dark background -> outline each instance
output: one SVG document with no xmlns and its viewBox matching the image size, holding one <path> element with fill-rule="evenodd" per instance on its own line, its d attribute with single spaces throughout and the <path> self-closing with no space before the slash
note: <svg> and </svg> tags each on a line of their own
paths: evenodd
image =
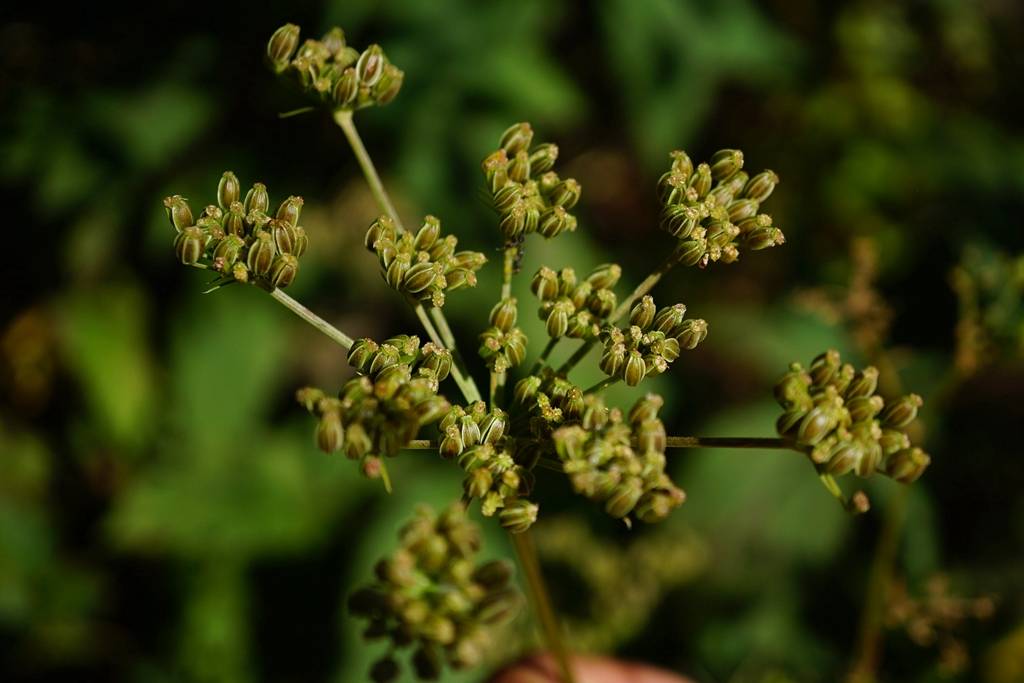
<svg viewBox="0 0 1024 683">
<path fill-rule="evenodd" d="M 397 525 L 420 500 L 442 505 L 457 495 L 459 472 L 421 451 L 393 463 L 394 497 L 312 446 L 310 420 L 291 398 L 301 384 L 338 387 L 350 372 L 339 350 L 253 288 L 228 288 L 203 297 L 206 277 L 176 265 L 160 199 L 176 192 L 207 204 L 224 169 L 268 184 L 273 200 L 301 193 L 312 246 L 291 293 L 354 337 L 415 331 L 415 321 L 381 281 L 360 239 L 375 210 L 344 139 L 324 112 L 278 119 L 305 101 L 262 66 L 265 38 L 287 20 L 316 35 L 339 23 L 357 48 L 378 41 L 407 77 L 393 104 L 356 115 L 362 134 L 404 216 L 438 215 L 467 247 L 495 254 L 498 229 L 482 195 L 478 165 L 508 124 L 525 119 L 562 150 L 558 168 L 582 181 L 581 230 L 551 243 L 531 238 L 518 291 L 534 358 L 544 337 L 525 280 L 540 264 L 584 270 L 608 259 L 623 263 L 626 290 L 659 262 L 672 241 L 658 230 L 654 185 L 674 147 L 703 160 L 720 147 L 741 147 L 752 170 L 772 167 L 783 179 L 767 208 L 789 239 L 783 248 L 743 255 L 739 264 L 673 273 L 654 293 L 661 304 L 682 300 L 711 326 L 708 341 L 649 387 L 664 394 L 670 434 L 771 435 L 776 411 L 769 388 L 788 365 L 834 345 L 852 362 L 882 367 L 884 392 L 916 391 L 927 398 L 916 437 L 934 457 L 925 478 L 908 490 L 884 480 L 863 483 L 875 506 L 868 515 L 850 519 L 822 489 L 807 462 L 784 452 L 678 451 L 671 469 L 690 499 L 665 524 L 628 533 L 577 498 L 557 478 L 542 484 L 538 540 L 576 646 L 654 662 L 707 682 L 837 681 L 859 662 L 882 681 L 1024 681 L 1024 430 L 1024 315 L 1022 6 L 1009 0 L 888 2 L 605 1 L 596 3 L 338 0 L 324 3 L 152 3 L 129 10 L 97 3 L 82 12 L 28 2 L 0 17 L 0 194 L 4 293 L 0 304 L 0 679 L 101 681 L 359 681 L 381 646 L 361 644 L 342 597 L 391 545 Z M 493 267 L 474 291 L 453 295 L 447 309 L 468 356 L 498 288 Z M 879 631 L 877 660 L 863 657 L 857 636 L 865 611 L 898 612 L 901 584 L 936 631 L 933 642 L 902 622 L 868 617 L 868 632 Z M 496 663 L 531 645 L 531 632 L 523 619 Z M 885 533 L 893 558 L 877 563 L 896 579 L 868 584 Z M 488 554 L 509 553 L 499 529 L 487 522 Z M 608 396 L 627 404 L 636 392 L 616 388 Z"/>
</svg>

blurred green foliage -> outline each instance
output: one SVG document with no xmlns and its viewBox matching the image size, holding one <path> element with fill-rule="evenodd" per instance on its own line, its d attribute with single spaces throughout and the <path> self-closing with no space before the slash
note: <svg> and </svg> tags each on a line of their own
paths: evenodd
<svg viewBox="0 0 1024 683">
<path fill-rule="evenodd" d="M 404 215 L 438 214 L 466 247 L 494 253 L 498 230 L 480 192 L 479 160 L 508 123 L 525 119 L 561 147 L 566 170 L 584 183 L 580 231 L 553 243 L 530 242 L 523 267 L 588 267 L 614 258 L 624 264 L 624 288 L 639 281 L 668 246 L 656 229 L 655 181 L 675 146 L 696 154 L 731 145 L 783 178 L 773 200 L 787 247 L 704 272 L 675 273 L 655 293 L 660 301 L 681 300 L 711 324 L 708 344 L 650 387 L 666 396 L 665 422 L 678 434 L 769 435 L 775 414 L 768 388 L 787 363 L 835 345 L 853 360 L 882 364 L 890 390 L 902 383 L 928 398 L 923 417 L 934 465 L 908 498 L 895 569 L 914 592 L 939 571 L 964 595 L 998 595 L 993 618 L 957 627 L 971 658 L 953 680 L 1009 683 L 1024 678 L 1024 574 L 1024 468 L 1019 457 L 1024 384 L 1021 278 L 1024 141 L 1019 49 L 1024 15 L 1016 3 L 923 0 L 919 3 L 608 0 L 598 3 L 331 0 L 298 6 L 276 1 L 247 9 L 186 3 L 150 7 L 151 18 L 100 6 L 80 18 L 23 6 L 0 24 L 0 185 L 4 201 L 7 293 L 0 303 L 0 680 L 361 681 L 376 648 L 364 646 L 343 607 L 345 591 L 365 578 L 417 501 L 443 506 L 458 491 L 458 472 L 424 453 L 408 453 L 393 464 L 396 494 L 388 499 L 342 462 L 317 453 L 291 392 L 303 384 L 339 387 L 349 371 L 340 353 L 257 291 L 228 288 L 203 297 L 204 277 L 175 266 L 159 198 L 174 192 L 201 197 L 224 169 L 305 197 L 312 248 L 294 294 L 350 334 L 376 336 L 414 330 L 414 322 L 384 286 L 360 243 L 374 209 L 342 137 L 321 114 L 276 118 L 301 103 L 260 63 L 264 39 L 285 20 L 315 31 L 340 23 L 356 43 L 380 42 L 407 76 L 395 103 L 356 119 Z M 662 528 L 627 531 L 596 515 L 557 479 L 541 482 L 542 513 L 552 519 L 547 568 L 580 641 L 672 668 L 704 681 L 840 681 L 851 665 L 877 539 L 901 493 L 890 481 L 869 487 L 875 511 L 856 520 L 844 516 L 797 456 L 781 452 L 680 452 L 673 475 L 690 499 Z M 895 631 L 883 633 L 878 681 L 938 681 L 938 654 Z M 449 307 L 466 354 L 498 289 L 493 271 Z M 678 575 L 602 571 L 666 535 L 682 549 Z M 624 580 L 651 582 L 609 615 L 595 601 Z M 574 527 L 591 549 L 573 572 L 555 540 Z M 543 338 L 525 282 L 516 282 L 527 335 Z M 851 253 L 854 239 L 866 240 L 878 262 L 870 274 Z M 487 553 L 508 554 L 501 532 L 487 524 Z M 533 642 L 526 622 L 502 658 Z M 625 403 L 635 392 L 616 386 L 607 397 Z"/>
</svg>

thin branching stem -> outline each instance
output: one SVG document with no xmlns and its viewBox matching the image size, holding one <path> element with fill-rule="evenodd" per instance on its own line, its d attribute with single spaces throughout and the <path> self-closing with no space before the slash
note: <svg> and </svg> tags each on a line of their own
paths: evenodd
<svg viewBox="0 0 1024 683">
<path fill-rule="evenodd" d="M 452 363 L 451 376 L 458 386 L 467 402 L 482 400 L 479 391 L 472 379 L 465 375 L 456 363 Z M 431 321 L 422 304 L 415 303 L 414 310 L 424 329 L 432 341 L 440 346 L 446 346 Z"/>
<path fill-rule="evenodd" d="M 550 338 L 531 370 L 529 375 L 537 375 L 546 364 L 549 357 L 552 352 L 562 338 L 560 336 L 555 338 Z"/>
<path fill-rule="evenodd" d="M 311 311 L 305 306 L 278 288 L 269 291 L 271 296 L 305 321 L 332 339 L 345 349 L 350 349 L 353 344 L 354 340 Z"/>
<path fill-rule="evenodd" d="M 583 391 L 584 395 L 596 394 L 601 392 L 606 388 L 619 381 L 619 378 L 615 377 L 607 377 Z"/>
</svg>

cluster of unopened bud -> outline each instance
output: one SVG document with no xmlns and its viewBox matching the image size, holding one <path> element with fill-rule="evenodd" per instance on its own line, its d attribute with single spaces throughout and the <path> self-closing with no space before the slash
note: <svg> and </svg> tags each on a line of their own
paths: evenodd
<svg viewBox="0 0 1024 683">
<path fill-rule="evenodd" d="M 517 123 L 507 129 L 501 137 L 498 150 L 489 155 L 481 164 L 494 205 L 500 216 L 500 228 L 507 244 L 517 244 L 528 234 L 536 232 L 548 239 L 577 228 L 577 218 L 569 212 L 578 202 L 581 192 L 581 185 L 573 178 L 563 179 L 552 169 L 558 155 L 558 147 L 551 143 L 541 143 L 533 146 L 533 132 L 529 123 Z"/>
<path fill-rule="evenodd" d="M 350 612 L 369 621 L 362 635 L 368 640 L 387 639 L 390 652 L 377 660 L 370 670 L 370 679 L 378 683 L 388 683 L 398 678 L 401 669 L 392 652 L 399 649 L 415 648 L 410 661 L 417 677 L 424 680 L 437 680 L 445 663 L 456 670 L 481 665 L 493 642 L 495 628 L 515 616 L 522 603 L 521 595 L 513 584 L 513 566 L 506 559 L 479 563 L 480 531 L 467 517 L 462 504 L 454 504 L 439 515 L 426 506 L 418 507 L 415 517 L 400 530 L 400 547 L 375 565 L 375 582 L 354 591 L 347 600 Z"/>
<path fill-rule="evenodd" d="M 601 329 L 600 338 L 604 346 L 599 365 L 604 374 L 623 380 L 628 386 L 636 386 L 646 377 L 651 377 L 665 372 L 683 349 L 692 350 L 706 338 L 708 331 L 707 322 L 702 319 L 685 319 L 686 307 L 682 303 L 657 310 L 652 297 L 648 295 L 636 302 L 630 313 L 628 327 L 621 329 L 613 324 L 607 324 Z"/>
<path fill-rule="evenodd" d="M 175 254 L 183 264 L 205 266 L 219 273 L 228 281 L 260 283 L 271 288 L 285 288 L 293 282 L 298 272 L 299 258 L 308 248 L 308 236 L 298 222 L 303 204 L 302 197 L 292 196 L 281 202 L 273 218 L 269 214 L 270 200 L 265 186 L 257 181 L 242 198 L 240 183 L 234 173 L 226 171 L 218 183 L 216 204 L 207 205 L 196 219 L 187 200 L 178 194 L 163 199 L 169 221 L 177 232 L 174 243 Z"/>
<path fill-rule="evenodd" d="M 556 452 L 575 490 L 595 502 L 603 503 L 607 513 L 616 518 L 625 518 L 631 515 L 645 522 L 656 522 L 664 518 L 685 500 L 685 493 L 674 484 L 665 472 L 667 439 L 665 427 L 657 415 L 664 402 L 659 395 L 648 394 L 637 401 L 625 418 L 619 408 L 607 408 L 599 396 L 587 395 L 582 417 L 579 423 L 558 428 L 552 435 Z"/>
<path fill-rule="evenodd" d="M 616 308 L 617 300 L 613 288 L 621 276 L 621 268 L 617 263 L 599 265 L 584 280 L 579 280 L 573 268 L 564 268 L 557 272 L 547 267 L 541 267 L 531 280 L 531 289 L 541 303 L 538 314 L 545 323 L 548 335 L 552 338 L 568 337 L 589 340 L 596 338 L 602 325 Z"/>
<path fill-rule="evenodd" d="M 481 342 L 479 353 L 491 370 L 500 373 L 520 364 L 525 356 L 528 338 L 516 324 L 518 315 L 517 301 L 513 296 L 501 300 L 492 309 L 489 317 L 490 325 L 480 336 Z"/>
<path fill-rule="evenodd" d="M 775 397 L 785 411 L 776 424 L 778 434 L 794 439 L 797 445 L 807 448 L 811 459 L 824 472 L 837 476 L 852 471 L 862 477 L 867 477 L 878 471 L 900 482 L 909 483 L 918 479 L 930 463 L 930 457 L 919 448 L 912 446 L 905 429 L 914 420 L 923 401 L 919 395 L 910 394 L 888 404 L 877 394 L 878 370 L 871 365 L 857 372 L 851 364 L 843 364 L 838 351 L 830 350 L 815 358 L 806 371 L 797 363 L 792 364 L 789 371 L 775 384 Z"/>
<path fill-rule="evenodd" d="M 415 233 L 399 228 L 391 218 L 383 215 L 372 223 L 365 236 L 364 245 L 378 256 L 382 277 L 390 287 L 414 300 L 427 302 L 436 307 L 442 307 L 446 299 L 446 293 L 477 285 L 476 272 L 487 260 L 483 253 L 468 251 L 455 251 L 459 240 L 453 235 L 442 235 L 440 221 L 432 216 L 425 217 L 423 224 Z"/>
<path fill-rule="evenodd" d="M 549 438 L 552 431 L 564 423 L 576 422 L 581 419 L 585 408 L 584 395 L 581 388 L 566 378 L 545 367 L 538 374 L 525 377 L 518 381 L 514 389 L 514 401 L 528 410 L 530 432 L 539 439 Z"/>
<path fill-rule="evenodd" d="M 465 499 L 480 499 L 482 515 L 489 517 L 497 514 L 502 525 L 513 533 L 522 533 L 536 521 L 538 506 L 526 499 L 533 485 L 533 474 L 517 462 L 514 451 L 514 440 L 509 437 L 509 415 L 498 407 L 489 411 L 484 401 L 477 401 L 466 407 L 454 406 L 439 424 L 442 437 L 439 446 L 439 452 L 443 458 L 456 461 L 466 474 L 463 483 Z"/>
<path fill-rule="evenodd" d="M 381 475 L 380 456 L 394 456 L 414 438 L 422 427 L 440 420 L 452 407 L 438 391 L 439 383 L 447 377 L 452 365 L 452 356 L 448 350 L 431 343 L 421 346 L 418 337 L 401 335 L 379 344 L 369 339 L 359 339 L 353 344 L 348 357 L 350 364 L 361 374 L 346 383 L 336 397 L 312 387 L 300 389 L 296 395 L 298 401 L 319 420 L 315 433 L 316 443 L 325 453 L 344 452 L 347 457 L 360 462 L 363 473 L 372 479 Z"/>
<path fill-rule="evenodd" d="M 676 253 L 679 262 L 685 265 L 704 267 L 710 262 L 732 263 L 738 259 L 740 246 L 754 251 L 784 244 L 784 235 L 773 223 L 770 215 L 758 213 L 760 206 L 770 196 L 779 180 L 774 171 L 766 170 L 751 177 L 743 170 L 744 156 L 740 150 L 724 149 L 714 153 L 709 163 L 701 163 L 695 168 L 689 156 L 682 150 L 671 152 L 671 168 L 659 179 L 658 192 L 662 203 L 661 228 L 679 240 Z"/>
<path fill-rule="evenodd" d="M 389 62 L 380 45 L 372 45 L 361 52 L 346 43 L 345 35 L 341 28 L 334 27 L 319 40 L 307 39 L 300 45 L 300 28 L 293 24 L 286 24 L 275 31 L 267 43 L 267 61 L 275 72 L 292 76 L 302 89 L 334 109 L 354 110 L 373 105 L 385 105 L 394 99 L 402 85 L 404 73 Z"/>
</svg>

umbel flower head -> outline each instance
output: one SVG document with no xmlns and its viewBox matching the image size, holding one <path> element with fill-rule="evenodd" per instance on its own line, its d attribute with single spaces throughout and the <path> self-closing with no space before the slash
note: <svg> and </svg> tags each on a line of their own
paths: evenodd
<svg viewBox="0 0 1024 683">
<path fill-rule="evenodd" d="M 446 378 L 453 364 L 450 352 L 430 342 L 421 347 L 417 336 L 400 335 L 379 344 L 369 339 L 360 339 L 354 343 L 348 357 L 350 364 L 361 374 L 346 383 L 336 397 L 328 395 L 320 389 L 308 387 L 297 391 L 297 400 L 319 419 L 315 434 L 317 446 L 326 453 L 344 452 L 347 458 L 360 461 L 363 474 L 372 478 L 380 476 L 382 469 L 381 456 L 393 457 L 414 438 L 421 428 L 437 421 L 451 409 L 448 401 L 438 393 L 438 383 Z"/>
<path fill-rule="evenodd" d="M 658 395 L 648 394 L 636 402 L 625 419 L 620 409 L 606 407 L 600 397 L 591 394 L 584 399 L 584 411 L 580 423 L 556 429 L 552 436 L 556 452 L 575 490 L 593 501 L 603 503 L 606 513 L 617 518 L 636 517 L 645 522 L 661 521 L 685 500 L 685 493 L 674 484 L 665 472 L 666 430 L 657 415 L 664 402 Z"/>
<path fill-rule="evenodd" d="M 412 300 L 426 302 L 438 309 L 444 305 L 447 293 L 476 285 L 476 273 L 488 259 L 480 252 L 457 251 L 458 239 L 453 235 L 443 235 L 440 221 L 432 216 L 425 217 L 422 226 L 414 233 L 400 228 L 388 216 L 382 216 L 371 224 L 363 240 L 366 248 L 377 255 L 382 277 L 389 286 Z"/>
<path fill-rule="evenodd" d="M 579 200 L 582 190 L 580 184 L 573 178 L 563 179 L 552 169 L 558 155 L 558 147 L 551 143 L 533 144 L 533 130 L 528 122 L 510 126 L 501 136 L 498 149 L 483 160 L 482 167 L 494 206 L 500 217 L 500 226 L 506 245 L 521 243 L 525 235 L 536 232 L 547 238 L 552 238 L 563 232 L 576 230 L 578 220 L 570 212 Z"/>
<path fill-rule="evenodd" d="M 500 559 L 479 564 L 477 557 L 480 546 L 480 530 L 466 517 L 464 507 L 457 502 L 438 515 L 423 505 L 399 533 L 400 545 L 390 556 L 379 561 L 375 567 L 376 581 L 351 593 L 348 602 L 350 612 L 369 621 L 363 635 L 367 639 L 380 639 L 389 641 L 389 653 L 380 658 L 371 668 L 371 679 L 379 683 L 391 681 L 399 675 L 399 665 L 391 651 L 414 647 L 411 663 L 418 678 L 436 681 L 444 664 L 459 669 L 480 664 L 492 643 L 496 627 L 514 617 L 522 603 L 521 596 L 512 583 L 513 569 L 509 562 Z"/>
<path fill-rule="evenodd" d="M 270 213 L 270 200 L 265 186 L 257 181 L 242 199 L 240 183 L 234 173 L 226 170 L 218 184 L 215 204 L 206 205 L 196 219 L 187 199 L 179 195 L 168 196 L 163 201 L 170 224 L 176 231 L 174 246 L 176 256 L 183 264 L 211 269 L 220 274 L 223 282 L 254 282 L 269 289 L 287 287 L 295 280 L 299 266 L 299 258 L 308 248 L 308 238 L 304 229 L 299 223 L 303 201 L 301 197 L 291 195 L 281 203 L 272 217 Z"/>
<path fill-rule="evenodd" d="M 393 100 L 400 90 L 405 74 L 389 62 L 380 45 L 372 45 L 361 52 L 346 43 L 344 32 L 338 26 L 332 29 L 319 40 L 308 39 L 300 44 L 300 28 L 293 24 L 287 24 L 276 30 L 268 42 L 266 51 L 268 64 L 278 74 L 289 76 L 307 93 L 336 110 L 354 110 L 376 105 L 384 105 Z"/>
<path fill-rule="evenodd" d="M 545 323 L 547 334 L 553 339 L 564 337 L 588 340 L 596 338 L 600 331 L 600 327 L 614 311 L 617 303 L 614 287 L 621 276 L 621 267 L 616 263 L 598 265 L 586 278 L 580 280 L 572 268 L 564 268 L 557 272 L 547 267 L 541 267 L 531 279 L 531 289 L 541 303 L 537 313 Z"/>
<path fill-rule="evenodd" d="M 775 397 L 785 411 L 776 423 L 778 434 L 794 439 L 797 445 L 807 449 L 813 462 L 824 472 L 837 476 L 852 471 L 862 477 L 868 477 L 877 471 L 903 483 L 909 483 L 918 479 L 930 463 L 930 457 L 919 448 L 913 447 L 905 430 L 915 418 L 923 402 L 919 395 L 910 394 L 888 403 L 877 394 L 878 370 L 871 365 L 857 372 L 851 364 L 843 364 L 837 351 L 829 350 L 816 357 L 806 371 L 799 363 L 792 364 L 789 371 L 775 384 Z"/>
<path fill-rule="evenodd" d="M 751 177 L 743 170 L 744 156 L 740 150 L 724 149 L 714 153 L 709 163 L 701 163 L 695 168 L 689 156 L 683 150 L 671 152 L 671 168 L 659 179 L 658 190 L 662 205 L 661 228 L 678 239 L 677 258 L 682 265 L 704 267 L 712 262 L 733 263 L 739 258 L 740 248 L 759 250 L 783 244 L 785 240 L 781 230 L 775 227 L 770 216 L 758 211 L 772 193 L 779 180 L 774 171 L 766 170 Z"/>
</svg>

